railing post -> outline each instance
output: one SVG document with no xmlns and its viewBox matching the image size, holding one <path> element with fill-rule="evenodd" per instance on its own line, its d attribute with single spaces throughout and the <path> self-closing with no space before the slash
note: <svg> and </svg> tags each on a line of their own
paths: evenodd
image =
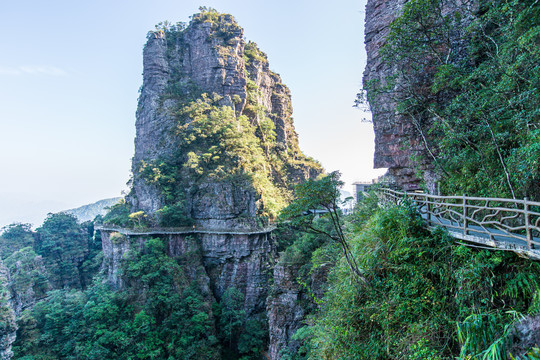
<svg viewBox="0 0 540 360">
<path fill-rule="evenodd" d="M 426 210 L 426 219 L 429 227 L 431 224 L 431 206 L 430 201 L 427 194 L 426 196 L 425 194 Z"/>
<path fill-rule="evenodd" d="M 524 199 L 524 210 L 525 226 L 526 232 L 527 242 L 529 249 L 534 249 L 534 245 L 532 242 L 532 231 L 530 225 L 530 219 L 529 208 L 528 199 L 526 196 Z"/>
<path fill-rule="evenodd" d="M 466 194 L 463 194 L 463 233 L 464 235 L 468 235 L 468 212 L 467 203 Z"/>
</svg>

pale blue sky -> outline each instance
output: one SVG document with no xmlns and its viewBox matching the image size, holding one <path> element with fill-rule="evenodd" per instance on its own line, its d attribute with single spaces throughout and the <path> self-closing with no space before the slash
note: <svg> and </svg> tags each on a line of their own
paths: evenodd
<svg viewBox="0 0 540 360">
<path fill-rule="evenodd" d="M 133 146 L 136 103 L 142 79 L 142 49 L 148 32 L 160 21 L 186 21 L 202 4 L 233 15 L 245 30 L 246 39 L 255 41 L 268 56 L 272 70 L 280 74 L 292 92 L 295 124 L 303 151 L 320 161 L 328 171 L 340 169 L 349 184 L 356 180 L 369 180 L 379 173 L 372 170 L 373 140 L 371 124 L 361 123 L 362 113 L 352 107 L 366 61 L 363 46 L 363 19 L 365 0 L 311 1 L 298 0 L 250 1 L 229 0 L 213 1 L 128 1 L 20 0 L 2 2 L 0 9 L 1 56 L 0 63 L 0 226 L 13 221 L 39 222 L 48 210 L 53 212 L 120 195 L 128 179 Z"/>
</svg>

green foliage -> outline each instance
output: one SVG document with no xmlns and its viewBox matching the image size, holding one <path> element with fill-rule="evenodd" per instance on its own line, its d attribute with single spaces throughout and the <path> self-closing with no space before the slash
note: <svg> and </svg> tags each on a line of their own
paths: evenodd
<svg viewBox="0 0 540 360">
<path fill-rule="evenodd" d="M 192 218 L 188 216 L 184 202 L 180 202 L 172 205 L 167 205 L 165 206 L 157 212 L 160 217 L 160 222 L 161 226 L 168 227 L 173 227 L 192 226 L 193 222 Z"/>
<path fill-rule="evenodd" d="M 229 287 L 224 293 L 220 302 L 219 327 L 219 335 L 223 342 L 223 343 L 228 345 L 230 351 L 234 351 L 233 342 L 236 346 L 236 341 L 240 335 L 245 318 L 246 315 L 243 309 L 244 301 L 244 295 L 234 287 Z"/>
<path fill-rule="evenodd" d="M 247 318 L 244 309 L 244 294 L 237 289 L 233 285 L 224 292 L 218 306 L 218 333 L 224 347 L 224 359 L 230 359 L 253 360 L 260 359 L 260 354 L 264 349 L 267 342 L 267 327 L 265 319 L 255 318 L 256 317 Z"/>
<path fill-rule="evenodd" d="M 205 96 L 181 109 L 180 113 L 184 121 L 177 127 L 177 134 L 180 140 L 180 152 L 187 154 L 187 160 L 184 166 L 194 176 L 206 176 L 218 178 L 223 178 L 235 173 L 240 174 L 247 171 L 254 173 L 264 171 L 265 160 L 258 140 L 255 136 L 251 125 L 245 116 L 237 117 L 231 107 L 218 105 L 219 97 L 210 98 Z"/>
<path fill-rule="evenodd" d="M 262 148 L 261 141 L 256 135 L 256 129 L 244 115 L 237 116 L 231 107 L 219 105 L 220 97 L 210 97 L 203 93 L 201 98 L 182 107 L 178 112 L 179 122 L 175 131 L 178 142 L 175 156 L 153 162 L 142 162 L 138 170 L 146 181 L 156 185 L 161 191 L 167 203 L 167 209 L 162 209 L 163 221 L 167 223 L 173 222 L 175 217 L 180 223 L 189 223 L 189 219 L 183 207 L 186 189 L 209 179 L 219 182 L 233 183 L 242 187 L 253 188 L 260 197 L 259 210 L 261 216 L 274 217 L 285 204 L 288 195 L 284 190 L 274 184 L 272 177 L 271 166 Z"/>
<path fill-rule="evenodd" d="M 316 180 L 310 178 L 305 182 L 295 187 L 295 200 L 285 208 L 281 214 L 281 218 L 285 221 L 289 221 L 290 224 L 295 227 L 317 231 L 313 226 L 315 218 L 324 217 L 329 218 L 332 213 L 339 213 L 338 203 L 340 198 L 339 188 L 343 185 L 338 172 L 335 172 Z"/>
<path fill-rule="evenodd" d="M 8 302 L 11 297 L 11 295 L 8 289 L 8 279 L 6 275 L 5 268 L 0 260 L 0 278 L 0 334 L 4 335 L 13 332 L 17 329 L 15 315 L 13 308 L 9 304 Z"/>
<path fill-rule="evenodd" d="M 200 13 L 193 16 L 193 20 L 200 22 L 209 22 L 211 23 L 219 21 L 222 16 L 225 15 L 220 13 L 215 9 L 211 7 L 201 6 L 199 9 Z"/>
<path fill-rule="evenodd" d="M 112 232 L 110 235 L 110 240 L 112 244 L 117 245 L 126 242 L 127 238 L 127 237 L 117 232 Z"/>
<path fill-rule="evenodd" d="M 254 81 L 259 76 L 256 64 L 261 64 L 268 72 L 266 55 L 252 41 L 244 45 L 243 57 L 246 62 L 246 99 L 237 93 L 224 99 L 216 94 L 203 93 L 199 87 L 185 78 L 185 74 L 175 64 L 171 68 L 171 76 L 167 88 L 159 99 L 161 111 L 177 121 L 177 127 L 170 129 L 175 153 L 150 161 L 141 161 L 136 170 L 146 182 L 154 184 L 163 195 L 164 207 L 152 222 L 165 226 L 190 224 L 189 209 L 183 210 L 184 201 L 199 190 L 197 186 L 206 181 L 228 183 L 247 192 L 255 192 L 258 197 L 258 219 L 262 222 L 276 218 L 280 210 L 288 203 L 293 184 L 302 180 L 307 167 L 313 173 L 322 172 L 321 165 L 301 153 L 293 128 L 285 126 L 287 142 L 279 141 L 276 131 L 275 116 L 263 104 L 265 100 L 262 91 Z M 200 13 L 193 16 L 189 27 L 202 26 L 210 27 L 207 40 L 223 59 L 238 54 L 229 54 L 233 39 L 241 38 L 242 30 L 231 15 L 220 13 L 213 8 L 201 7 Z M 183 42 L 184 27 L 164 22 L 156 26 L 155 36 L 165 36 L 168 56 L 175 54 L 175 63 L 182 63 L 176 57 L 181 55 L 176 50 Z"/>
<path fill-rule="evenodd" d="M 267 56 L 265 53 L 260 50 L 254 42 L 250 41 L 249 41 L 245 44 L 244 51 L 244 59 L 246 62 L 246 66 L 248 66 L 254 61 L 264 64 L 268 64 Z"/>
<path fill-rule="evenodd" d="M 31 247 L 26 247 L 15 252 L 5 259 L 4 265 L 8 268 L 10 275 L 10 288 L 13 293 L 17 294 L 21 303 L 31 305 L 34 299 L 41 299 L 45 297 L 46 293 L 50 288 L 47 276 L 48 275 L 44 270 L 41 257 L 37 255 Z"/>
<path fill-rule="evenodd" d="M 148 227 L 148 224 L 147 217 L 144 211 L 138 211 L 136 212 L 130 213 L 128 217 L 132 222 L 133 226 L 137 228 L 143 228 Z"/>
<path fill-rule="evenodd" d="M 167 255 L 165 242 L 160 239 L 148 239 L 140 250 L 131 251 L 123 269 L 127 282 L 132 285 L 122 291 L 111 289 L 99 277 L 86 291 L 68 290 L 49 291 L 48 298 L 40 302 L 31 311 L 26 311 L 19 323 L 19 335 L 14 347 L 16 358 L 31 356 L 35 358 L 81 359 L 220 359 L 220 347 L 214 332 L 214 322 L 208 300 L 202 297 L 198 283 L 190 281 L 177 261 Z"/>
<path fill-rule="evenodd" d="M 540 348 L 536 347 L 534 347 L 521 357 L 517 356 L 518 357 L 513 357 L 511 354 L 510 357 L 513 360 L 536 360 L 540 359 Z"/>
<path fill-rule="evenodd" d="M 359 270 L 356 260 L 352 257 L 350 247 L 343 226 L 343 221 L 339 207 L 340 199 L 340 193 L 339 189 L 344 184 L 340 179 L 340 172 L 334 172 L 317 180 L 309 179 L 305 182 L 296 186 L 295 191 L 296 197 L 293 202 L 282 211 L 281 215 L 282 219 L 288 222 L 292 227 L 315 234 L 321 235 L 340 245 L 346 261 L 356 279 L 366 284 L 366 280 Z M 331 225 L 331 229 L 325 229 L 318 226 L 314 220 L 319 218 L 326 219 Z"/>
<path fill-rule="evenodd" d="M 422 220 L 411 207 L 403 206 L 375 210 L 369 221 L 362 226 L 352 226 L 351 250 L 370 286 L 360 287 L 350 280 L 350 270 L 343 258 L 328 276 L 328 289 L 323 300 L 325 304 L 311 320 L 310 359 L 447 359 L 459 356 L 464 359 L 495 359 L 508 351 L 509 331 L 519 316 L 517 312 L 526 313 L 540 285 L 540 264 L 520 258 L 509 252 L 500 252 L 471 249 L 453 244 L 453 240 L 440 230 L 430 233 L 424 226 Z"/>
<path fill-rule="evenodd" d="M 229 40 L 235 36 L 241 35 L 240 29 L 232 15 L 219 13 L 215 8 L 201 6 L 199 9 L 201 13 L 193 15 L 192 19 L 192 23 L 210 23 L 217 37 L 225 41 Z"/>
<path fill-rule="evenodd" d="M 26 247 L 32 247 L 34 244 L 34 234 L 31 229 L 31 224 L 20 224 L 16 223 L 7 226 L 3 228 L 0 237 L 0 258 L 4 259 L 11 255 L 14 252 Z"/>
<path fill-rule="evenodd" d="M 167 34 L 170 33 L 179 32 L 183 31 L 186 27 L 186 23 L 182 22 L 178 22 L 174 24 L 166 20 L 155 25 L 155 32 L 162 32 Z"/>
<path fill-rule="evenodd" d="M 62 213 L 56 214 L 49 214 L 43 223 L 41 227 L 36 230 L 37 236 L 35 242 L 35 252 L 43 257 L 44 264 L 49 274 L 49 280 L 55 288 L 69 287 L 72 288 L 83 288 L 90 282 L 96 268 L 92 263 L 101 249 L 93 243 L 93 228 L 84 225 L 80 225 L 74 216 Z"/>
<path fill-rule="evenodd" d="M 126 199 L 121 199 L 118 203 L 110 207 L 109 210 L 102 220 L 104 224 L 109 224 L 123 227 L 127 227 L 130 225 L 131 221 L 129 217 L 130 213 L 131 213 L 129 204 L 124 200 Z"/>
</svg>

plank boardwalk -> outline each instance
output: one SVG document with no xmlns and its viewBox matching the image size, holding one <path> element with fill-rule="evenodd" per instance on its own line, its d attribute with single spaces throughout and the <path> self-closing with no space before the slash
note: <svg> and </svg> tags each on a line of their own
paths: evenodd
<svg viewBox="0 0 540 360">
<path fill-rule="evenodd" d="M 540 203 L 530 201 L 526 198 L 522 200 L 513 199 L 458 196 L 441 196 L 415 192 L 406 192 L 383 188 L 378 193 L 381 204 L 391 203 L 396 204 L 408 202 L 415 206 L 430 228 L 441 227 L 447 229 L 450 235 L 456 239 L 464 241 L 466 245 L 511 251 L 534 260 L 540 260 Z"/>
</svg>

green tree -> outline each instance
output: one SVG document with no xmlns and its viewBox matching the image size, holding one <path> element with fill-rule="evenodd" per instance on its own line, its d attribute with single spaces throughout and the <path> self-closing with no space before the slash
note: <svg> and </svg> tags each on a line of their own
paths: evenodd
<svg viewBox="0 0 540 360">
<path fill-rule="evenodd" d="M 407 359 L 438 360 L 454 358 L 467 359 L 505 359 L 510 348 L 511 342 L 510 331 L 516 320 L 516 312 L 525 314 L 536 306 L 540 283 L 540 265 L 536 262 L 521 258 L 511 252 L 489 251 L 476 249 L 454 244 L 454 240 L 441 230 L 429 231 L 414 208 L 403 205 L 375 209 L 370 218 L 359 227 L 350 239 L 352 253 L 363 270 L 370 287 L 358 287 L 348 276 L 349 269 L 345 262 L 338 262 L 328 276 L 328 288 L 318 313 L 311 317 L 311 326 L 308 336 L 309 359 Z"/>
<path fill-rule="evenodd" d="M 46 296 L 46 292 L 51 289 L 47 277 L 48 275 L 43 265 L 41 256 L 38 256 L 31 247 L 26 247 L 15 252 L 5 259 L 4 264 L 8 268 L 10 275 L 10 290 L 23 308 L 31 306 L 37 301 L 41 300 Z"/>
<path fill-rule="evenodd" d="M 83 272 L 83 265 L 89 254 L 88 243 L 89 234 L 87 233 L 88 228 L 80 225 L 74 216 L 62 213 L 56 214 L 49 214 L 43 223 L 41 227 L 36 230 L 37 234 L 35 245 L 36 252 L 43 257 L 45 266 L 50 274 L 50 280 L 55 288 L 69 287 L 80 288 L 86 286 L 85 281 L 89 278 Z"/>
<path fill-rule="evenodd" d="M 16 251 L 26 247 L 30 247 L 34 246 L 34 237 L 35 235 L 31 229 L 31 224 L 24 224 L 16 223 L 7 226 L 1 229 L 2 233 L 0 235 L 0 259 L 5 259 L 6 258 Z"/>
<path fill-rule="evenodd" d="M 102 220 L 106 224 L 110 224 L 125 227 L 129 226 L 131 223 L 129 216 L 131 212 L 129 204 L 124 200 L 126 199 L 121 199 L 118 203 L 110 207 L 109 210 Z"/>
<path fill-rule="evenodd" d="M 220 311 L 219 322 L 220 336 L 224 342 L 228 344 L 229 349 L 234 349 L 232 345 L 235 345 L 240 334 L 245 320 L 246 314 L 243 308 L 244 304 L 244 294 L 233 286 L 230 286 L 224 293 L 220 302 Z"/>
<path fill-rule="evenodd" d="M 344 231 L 341 211 L 339 207 L 340 199 L 340 193 L 339 189 L 344 184 L 340 179 L 340 172 L 334 172 L 317 180 L 309 179 L 305 182 L 295 187 L 295 199 L 281 212 L 281 218 L 297 229 L 325 236 L 340 245 L 350 270 L 357 279 L 366 285 L 368 284 L 351 253 L 350 247 Z M 317 225 L 316 218 L 327 218 L 332 225 L 331 231 Z"/>
</svg>

